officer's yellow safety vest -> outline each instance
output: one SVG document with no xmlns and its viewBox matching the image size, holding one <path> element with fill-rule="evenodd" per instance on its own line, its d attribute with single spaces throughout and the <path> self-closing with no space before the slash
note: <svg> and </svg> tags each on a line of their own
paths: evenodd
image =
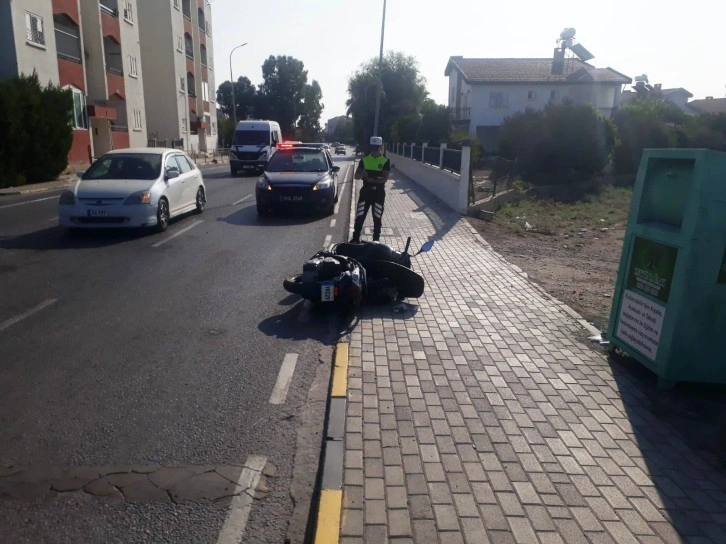
<svg viewBox="0 0 726 544">
<path fill-rule="evenodd" d="M 369 155 L 365 155 L 362 160 L 363 168 L 369 173 L 380 175 L 382 172 L 385 165 L 388 160 L 384 155 L 375 156 Z"/>
</svg>

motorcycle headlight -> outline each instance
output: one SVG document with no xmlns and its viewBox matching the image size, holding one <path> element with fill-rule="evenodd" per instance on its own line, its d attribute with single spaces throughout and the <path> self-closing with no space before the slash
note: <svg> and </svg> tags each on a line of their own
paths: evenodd
<svg viewBox="0 0 726 544">
<path fill-rule="evenodd" d="M 266 177 L 265 176 L 261 176 L 258 180 L 256 186 L 258 189 L 263 190 L 272 190 L 272 188 L 269 183 Z"/>
<path fill-rule="evenodd" d="M 332 185 L 332 179 L 330 178 L 326 178 L 317 183 L 313 188 L 313 190 L 321 190 L 328 189 L 333 186 Z"/>
<path fill-rule="evenodd" d="M 131 195 L 124 201 L 124 205 L 132 205 L 149 204 L 151 200 L 151 195 L 149 191 L 139 191 Z"/>
<path fill-rule="evenodd" d="M 66 190 L 61 193 L 59 201 L 59 205 L 75 205 L 75 197 L 73 192 L 69 190 Z"/>
</svg>

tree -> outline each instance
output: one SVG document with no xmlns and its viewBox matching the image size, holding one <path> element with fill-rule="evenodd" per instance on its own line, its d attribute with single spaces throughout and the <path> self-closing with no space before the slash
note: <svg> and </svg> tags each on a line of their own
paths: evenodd
<svg viewBox="0 0 726 544">
<path fill-rule="evenodd" d="M 298 125 L 302 133 L 301 137 L 303 141 L 316 141 L 321 139 L 322 129 L 320 125 L 320 120 L 324 106 L 321 102 L 322 95 L 322 91 L 317 81 L 313 80 L 312 84 L 306 85 L 303 104 L 303 108 Z"/>
<path fill-rule="evenodd" d="M 398 120 L 397 131 L 398 135 L 407 134 L 411 127 L 420 122 L 421 106 L 428 93 L 425 86 L 425 79 L 420 75 L 416 58 L 399 52 L 388 52 L 383 59 L 381 81 L 382 87 L 379 120 L 379 135 L 388 141 L 392 141 L 392 131 Z M 378 58 L 373 58 L 362 65 L 356 73 L 349 79 L 348 92 L 350 96 L 347 102 L 347 113 L 352 116 L 354 124 L 354 132 L 357 143 L 365 145 L 372 134 L 374 124 L 378 83 Z M 417 137 L 415 132 L 410 139 Z"/>
<path fill-rule="evenodd" d="M 247 77 L 242 76 L 235 82 L 234 89 L 237 119 L 245 119 L 255 114 L 256 98 L 256 88 Z M 217 101 L 223 114 L 229 117 L 233 117 L 232 112 L 232 86 L 230 81 L 225 81 L 218 87 L 217 94 Z"/>
<path fill-rule="evenodd" d="M 418 140 L 422 142 L 427 142 L 431 145 L 437 145 L 448 140 L 451 127 L 451 120 L 448 106 L 436 104 L 432 99 L 425 98 L 421 106 L 421 120 Z"/>
<path fill-rule="evenodd" d="M 588 178 L 601 172 L 607 164 L 614 141 L 614 129 L 591 104 L 567 104 L 547 106 L 543 111 L 530 110 L 515 114 L 503 122 L 498 139 L 498 146 L 503 156 L 510 159 L 518 159 L 519 169 L 524 179 L 537 183 L 561 183 Z"/>
<path fill-rule="evenodd" d="M 268 116 L 273 118 L 280 123 L 283 133 L 289 137 L 294 133 L 294 129 L 304 110 L 307 84 L 307 72 L 302 61 L 289 56 L 271 56 L 262 64 L 263 82 L 260 86 L 261 106 L 264 111 L 268 112 Z"/>
</svg>

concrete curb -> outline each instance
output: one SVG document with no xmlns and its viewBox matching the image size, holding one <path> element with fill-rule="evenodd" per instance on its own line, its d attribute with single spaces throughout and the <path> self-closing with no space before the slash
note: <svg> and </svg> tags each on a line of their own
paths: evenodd
<svg viewBox="0 0 726 544">
<path fill-rule="evenodd" d="M 314 544 L 337 544 L 340 538 L 343 491 L 343 477 L 345 446 L 345 426 L 347 399 L 349 347 L 347 342 L 341 342 L 336 345 L 333 371 L 331 382 L 325 437 L 322 482 L 315 527 Z"/>
</svg>

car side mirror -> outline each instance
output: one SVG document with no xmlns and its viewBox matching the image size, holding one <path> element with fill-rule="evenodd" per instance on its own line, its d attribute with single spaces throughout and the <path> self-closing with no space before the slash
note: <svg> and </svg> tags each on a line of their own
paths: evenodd
<svg viewBox="0 0 726 544">
<path fill-rule="evenodd" d="M 339 172 L 340 170 L 340 166 L 336 165 L 335 164 L 332 168 L 332 171 L 335 172 Z"/>
<path fill-rule="evenodd" d="M 177 178 L 181 175 L 180 174 L 179 170 L 173 168 L 166 170 L 166 174 L 165 178 L 167 181 L 172 179 Z"/>
</svg>

